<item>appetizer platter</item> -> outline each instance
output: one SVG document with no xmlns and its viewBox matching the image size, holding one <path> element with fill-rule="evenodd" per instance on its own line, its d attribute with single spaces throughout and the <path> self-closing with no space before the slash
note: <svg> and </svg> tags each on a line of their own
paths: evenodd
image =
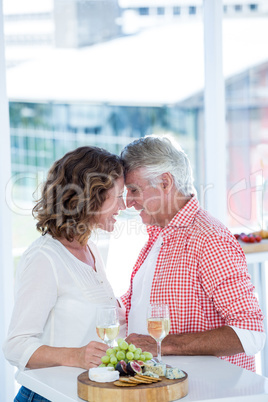
<svg viewBox="0 0 268 402">
<path fill-rule="evenodd" d="M 118 346 L 107 350 L 106 355 L 102 357 L 102 363 L 100 367 L 91 369 L 79 375 L 77 379 L 78 395 L 81 399 L 90 402 L 108 402 L 112 401 L 123 402 L 136 402 L 140 401 L 149 402 L 169 402 L 177 400 L 187 395 L 188 391 L 188 374 L 178 368 L 171 367 L 153 360 L 151 353 L 145 352 L 131 344 L 130 345 L 122 339 L 118 339 Z"/>
</svg>

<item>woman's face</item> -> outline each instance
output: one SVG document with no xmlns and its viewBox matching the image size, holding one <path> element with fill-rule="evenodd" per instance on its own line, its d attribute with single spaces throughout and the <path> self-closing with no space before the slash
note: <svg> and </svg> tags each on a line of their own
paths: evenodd
<svg viewBox="0 0 268 402">
<path fill-rule="evenodd" d="M 125 178 L 121 177 L 116 180 L 114 185 L 107 193 L 107 197 L 99 211 L 99 217 L 97 227 L 108 232 L 112 232 L 114 228 L 114 225 L 116 221 L 116 217 L 119 211 L 126 209 L 126 207 L 123 199 L 124 185 L 124 179 Z"/>
</svg>

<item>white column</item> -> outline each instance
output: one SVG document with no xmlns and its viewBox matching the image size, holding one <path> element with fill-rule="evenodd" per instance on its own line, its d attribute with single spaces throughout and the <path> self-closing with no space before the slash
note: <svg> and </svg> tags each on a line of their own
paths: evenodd
<svg viewBox="0 0 268 402">
<path fill-rule="evenodd" d="M 204 138 L 205 164 L 205 171 L 204 196 L 205 208 L 214 216 L 226 224 L 227 222 L 227 188 L 226 184 L 227 174 L 225 111 L 225 93 L 222 60 L 222 0 L 204 0 L 204 49 L 205 71 L 204 112 L 205 133 Z"/>
<path fill-rule="evenodd" d="M 6 91 L 5 57 L 4 46 L 3 19 L 3 13 L 2 0 L 0 0 L 0 195 L 0 285 L 0 345 L 1 347 L 6 335 L 12 309 L 13 299 L 13 272 L 12 249 L 11 224 L 11 213 L 5 199 L 5 190 L 7 182 L 10 178 L 11 174 L 10 149 L 9 117 L 8 108 L 8 103 Z M 14 398 L 14 368 L 6 362 L 2 353 L 0 353 L 0 401 L 12 401 Z"/>
</svg>

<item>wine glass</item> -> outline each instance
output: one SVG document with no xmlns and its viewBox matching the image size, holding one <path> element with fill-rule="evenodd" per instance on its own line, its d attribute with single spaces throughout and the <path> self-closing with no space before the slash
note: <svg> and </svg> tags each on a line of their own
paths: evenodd
<svg viewBox="0 0 268 402">
<path fill-rule="evenodd" d="M 100 306 L 97 310 L 96 327 L 96 331 L 99 338 L 110 347 L 113 345 L 114 339 L 118 336 L 120 327 L 117 307 L 113 306 Z"/>
<path fill-rule="evenodd" d="M 170 330 L 170 320 L 169 309 L 168 305 L 162 304 L 150 304 L 147 311 L 147 327 L 149 335 L 155 339 L 157 343 L 157 358 L 160 363 L 161 361 L 161 343 L 163 339 L 167 336 Z"/>
</svg>

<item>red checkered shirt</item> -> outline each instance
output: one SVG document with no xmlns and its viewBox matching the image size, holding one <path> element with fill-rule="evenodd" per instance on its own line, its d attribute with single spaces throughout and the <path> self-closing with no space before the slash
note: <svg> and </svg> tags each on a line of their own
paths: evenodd
<svg viewBox="0 0 268 402">
<path fill-rule="evenodd" d="M 160 233 L 163 239 L 157 260 L 151 290 L 150 303 L 164 303 L 169 305 L 171 320 L 170 334 L 183 333 L 191 333 L 214 329 L 226 325 L 257 331 L 264 331 L 263 322 L 264 318 L 253 292 L 254 288 L 250 280 L 244 253 L 238 242 L 226 227 L 200 207 L 195 196 L 179 211 L 166 227 L 148 226 L 149 239 L 141 251 L 132 273 L 130 287 L 126 294 L 121 298 L 126 308 L 126 320 L 128 324 L 128 316 L 131 306 L 131 300 L 133 288 L 133 278 L 143 263 Z M 255 371 L 255 358 L 242 353 L 232 356 L 225 356 L 221 358 L 249 370 Z"/>
</svg>

